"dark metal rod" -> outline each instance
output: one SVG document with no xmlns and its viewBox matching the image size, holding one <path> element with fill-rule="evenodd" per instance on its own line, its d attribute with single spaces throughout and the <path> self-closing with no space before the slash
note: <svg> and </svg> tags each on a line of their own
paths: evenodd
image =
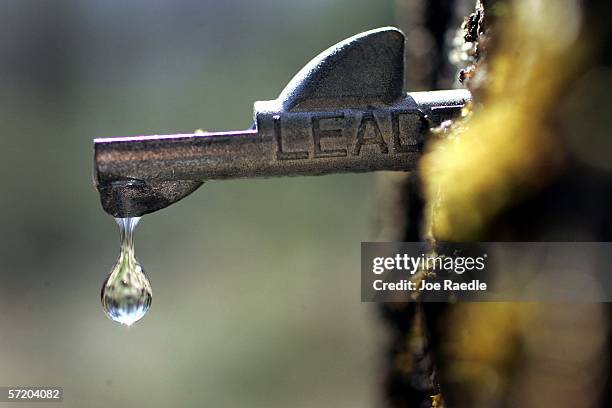
<svg viewBox="0 0 612 408">
<path fill-rule="evenodd" d="M 430 127 L 458 114 L 470 96 L 466 90 L 412 92 L 396 104 L 370 107 L 366 109 L 341 109 L 333 111 L 303 112 L 256 117 L 258 129 L 240 131 L 158 136 L 145 136 L 98 139 L 94 140 L 96 175 L 98 183 L 130 179 L 148 181 L 171 181 L 186 180 L 203 181 L 218 179 L 328 174 L 346 172 L 362 172 L 382 170 L 409 170 L 414 168 L 421 151 L 424 136 Z"/>
</svg>

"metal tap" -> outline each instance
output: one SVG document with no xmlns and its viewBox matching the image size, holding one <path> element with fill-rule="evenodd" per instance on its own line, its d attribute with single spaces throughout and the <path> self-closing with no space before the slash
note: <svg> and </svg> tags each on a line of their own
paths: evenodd
<svg viewBox="0 0 612 408">
<path fill-rule="evenodd" d="M 321 175 L 334 173 L 388 170 L 405 171 L 413 170 L 422 151 L 424 138 L 430 128 L 457 115 L 471 96 L 467 90 L 452 90 L 406 93 L 404 86 L 404 34 L 396 28 L 385 27 L 356 35 L 333 46 L 320 54 L 299 71 L 275 100 L 254 102 L 254 127 L 241 131 L 106 138 L 94 139 L 94 179 L 105 211 L 115 217 L 133 217 L 157 211 L 187 196 L 207 180 L 240 178 Z"/>
</svg>

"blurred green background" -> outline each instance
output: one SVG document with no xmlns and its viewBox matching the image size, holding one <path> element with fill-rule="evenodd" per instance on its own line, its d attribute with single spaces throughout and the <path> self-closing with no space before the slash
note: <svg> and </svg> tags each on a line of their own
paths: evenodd
<svg viewBox="0 0 612 408">
<path fill-rule="evenodd" d="M 298 69 L 325 48 L 357 32 L 394 23 L 393 1 L 341 0 L 282 1 L 108 0 L 57 0 L 50 2 L 11 0 L 2 2 L 0 47 L 1 207 L 0 284 L 0 385 L 52 385 L 64 387 L 65 407 L 149 406 L 272 407 L 368 407 L 376 400 L 378 354 L 384 347 L 373 308 L 359 302 L 359 242 L 367 240 L 373 207 L 373 175 L 211 182 L 185 200 L 158 213 L 144 217 L 136 231 L 136 252 L 151 280 L 154 297 L 150 314 L 130 329 L 108 320 L 100 306 L 100 287 L 119 253 L 118 228 L 102 210 L 92 183 L 92 138 L 101 137 L 247 128 L 251 124 L 253 100 L 274 99 Z"/>
</svg>

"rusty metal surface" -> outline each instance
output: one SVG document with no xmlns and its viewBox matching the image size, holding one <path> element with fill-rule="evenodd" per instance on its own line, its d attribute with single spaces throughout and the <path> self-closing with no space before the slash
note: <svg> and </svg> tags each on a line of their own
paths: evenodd
<svg viewBox="0 0 612 408">
<path fill-rule="evenodd" d="M 470 97 L 468 91 L 458 90 L 406 93 L 404 89 L 404 35 L 396 28 L 382 28 L 357 35 L 334 46 L 317 56 L 296 75 L 276 100 L 255 102 L 255 125 L 253 129 L 242 131 L 158 136 L 145 136 L 99 139 L 94 140 L 95 158 L 95 180 L 104 210 L 115 217 L 138 216 L 161 209 L 191 193 L 207 180 L 237 178 L 318 175 L 347 172 L 366 172 L 382 170 L 413 170 L 422 149 L 423 139 L 430 127 L 457 114 Z"/>
</svg>

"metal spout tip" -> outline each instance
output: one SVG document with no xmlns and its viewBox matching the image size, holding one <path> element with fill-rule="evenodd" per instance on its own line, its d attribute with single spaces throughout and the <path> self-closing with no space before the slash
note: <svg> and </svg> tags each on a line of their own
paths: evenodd
<svg viewBox="0 0 612 408">
<path fill-rule="evenodd" d="M 104 184 L 97 184 L 96 186 L 100 195 L 100 201 L 105 212 L 116 218 L 137 217 L 160 210 L 176 202 L 190 194 L 202 185 L 202 182 L 188 180 L 170 181 L 146 182 L 139 180 L 126 180 L 124 181 L 115 181 Z"/>
</svg>

